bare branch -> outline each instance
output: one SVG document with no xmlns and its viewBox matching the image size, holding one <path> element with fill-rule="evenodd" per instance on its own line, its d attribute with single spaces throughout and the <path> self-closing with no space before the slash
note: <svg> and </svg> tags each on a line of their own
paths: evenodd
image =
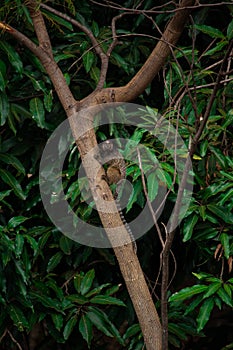
<svg viewBox="0 0 233 350">
<path fill-rule="evenodd" d="M 19 350 L 23 350 L 21 346 L 18 342 L 14 337 L 12 333 L 8 330 L 7 331 L 7 332 L 12 340 L 16 345 Z"/>
<path fill-rule="evenodd" d="M 33 23 L 34 27 L 39 43 L 40 47 L 52 58 L 53 57 L 52 48 L 49 36 L 45 26 L 44 20 L 42 15 L 38 7 L 38 3 L 36 1 L 32 0 L 28 1 L 28 7 Z"/>
</svg>

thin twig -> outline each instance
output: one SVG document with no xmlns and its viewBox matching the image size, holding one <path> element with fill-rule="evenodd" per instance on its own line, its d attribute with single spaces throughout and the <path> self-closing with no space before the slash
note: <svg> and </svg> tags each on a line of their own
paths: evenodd
<svg viewBox="0 0 233 350">
<path fill-rule="evenodd" d="M 7 332 L 12 340 L 17 346 L 19 350 L 23 350 L 23 348 L 21 346 L 13 336 L 11 332 L 8 330 L 7 331 Z"/>
<path fill-rule="evenodd" d="M 105 3 L 103 3 L 93 0 L 89 0 L 93 3 L 99 6 L 112 8 L 113 9 L 120 11 L 135 11 L 136 14 L 139 14 L 143 12 L 150 14 L 162 14 L 166 13 L 167 14 L 171 14 L 179 11 L 185 8 L 188 9 L 199 9 L 205 7 L 214 7 L 226 5 L 232 5 L 232 2 L 221 2 L 212 4 L 208 3 L 206 3 L 200 4 L 199 1 L 196 1 L 197 5 L 181 7 L 177 7 L 177 5 L 174 1 L 170 1 L 162 5 L 154 7 L 148 10 L 142 10 L 130 8 L 126 8 L 116 3 L 108 1 L 105 1 Z M 170 10 L 165 10 L 164 8 L 169 5 L 174 5 L 175 8 Z M 158 8 L 162 8 L 162 10 L 155 10 Z"/>
</svg>

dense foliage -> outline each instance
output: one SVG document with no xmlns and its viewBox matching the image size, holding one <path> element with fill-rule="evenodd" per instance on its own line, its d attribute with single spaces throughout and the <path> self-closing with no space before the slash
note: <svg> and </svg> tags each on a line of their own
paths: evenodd
<svg viewBox="0 0 233 350">
<path fill-rule="evenodd" d="M 110 349 L 110 342 L 117 349 L 143 349 L 143 339 L 128 295 L 125 289 L 112 251 L 82 246 L 63 235 L 52 225 L 42 205 L 39 190 L 39 165 L 43 149 L 49 136 L 65 117 L 51 82 L 39 62 L 31 52 L 2 31 L 0 45 L 0 176 L 0 337 L 1 349 Z M 154 121 L 150 117 L 150 108 L 155 108 L 176 127 L 187 145 L 204 115 L 211 98 L 224 56 L 230 48 L 231 55 L 223 68 L 227 74 L 222 75 L 210 109 L 208 121 L 200 139 L 193 158 L 194 191 L 191 205 L 178 230 L 173 249 L 175 265 L 171 261 L 171 276 L 175 268 L 175 276 L 169 287 L 169 334 L 170 348 L 193 349 L 209 348 L 214 349 L 233 349 L 233 340 L 231 331 L 233 281 L 232 272 L 233 240 L 232 232 L 233 216 L 233 156 L 232 151 L 233 129 L 233 87 L 232 72 L 233 6 L 228 4 L 213 4 L 194 9 L 192 20 L 164 68 L 136 102 L 148 106 L 148 124 L 153 126 Z M 120 39 L 111 56 L 106 86 L 125 85 L 141 66 L 153 48 L 160 34 L 157 25 L 163 30 L 174 9 L 169 2 L 152 13 L 138 15 L 129 13 L 117 22 L 117 33 Z M 75 97 L 80 100 L 95 89 L 100 73 L 100 65 L 87 36 L 68 21 L 43 9 L 55 56 Z M 50 6 L 68 14 L 91 30 L 100 43 L 103 49 L 107 49 L 112 33 L 110 27 L 112 17 L 120 13 L 117 4 L 107 7 L 92 1 L 58 1 Z M 99 141 L 112 137 L 125 137 L 146 145 L 162 164 L 164 173 L 157 179 L 169 188 L 173 185 L 174 165 L 173 160 L 160 143 L 141 128 L 122 128 L 117 124 L 97 130 Z M 138 254 L 156 303 L 159 308 L 159 287 L 155 283 L 159 270 L 161 247 L 154 228 L 138 242 Z M 63 184 L 70 202 L 80 216 L 88 221 L 99 222 L 96 214 L 82 202 L 76 176 L 80 160 L 76 147 L 72 146 L 65 165 Z M 1 19 L 18 29 L 33 40 L 36 40 L 28 10 L 23 1 L 6 1 L 0 12 Z M 134 187 L 134 193 L 128 204 L 126 216 L 129 221 L 141 210 L 145 203 L 140 169 L 132 162 L 126 172 Z M 174 201 L 174 193 L 170 191 L 160 224 L 166 220 Z M 153 177 L 148 186 L 149 195 L 153 197 L 157 190 Z M 152 7 L 152 1 L 144 1 L 138 8 L 147 10 Z M 128 8 L 135 8 L 139 2 L 127 1 L 123 5 Z M 219 336 L 220 329 L 224 331 L 224 337 Z"/>
</svg>

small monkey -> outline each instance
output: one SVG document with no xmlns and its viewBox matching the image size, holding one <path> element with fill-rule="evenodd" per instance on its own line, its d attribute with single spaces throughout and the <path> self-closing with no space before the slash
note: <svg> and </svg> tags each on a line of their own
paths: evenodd
<svg viewBox="0 0 233 350">
<path fill-rule="evenodd" d="M 100 156 L 103 164 L 107 165 L 105 180 L 107 181 L 109 185 L 116 184 L 116 189 L 114 195 L 114 199 L 116 200 L 116 204 L 119 214 L 124 225 L 132 241 L 133 247 L 135 255 L 137 251 L 137 247 L 134 238 L 133 234 L 124 216 L 120 205 L 119 194 L 121 188 L 122 182 L 126 177 L 126 164 L 124 159 L 113 142 L 108 140 L 100 144 Z"/>
</svg>

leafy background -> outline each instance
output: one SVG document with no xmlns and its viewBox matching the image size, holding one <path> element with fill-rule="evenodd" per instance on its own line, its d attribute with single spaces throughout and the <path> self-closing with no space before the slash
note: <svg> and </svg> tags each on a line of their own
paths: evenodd
<svg viewBox="0 0 233 350">
<path fill-rule="evenodd" d="M 128 295 L 123 284 L 112 250 L 101 250 L 79 245 L 61 234 L 51 223 L 44 210 L 40 198 L 38 173 L 41 154 L 49 136 L 65 117 L 52 85 L 38 60 L 24 47 L 2 31 L 0 45 L 0 173 L 1 177 L 0 190 L 0 337 L 1 349 L 88 349 L 110 349 L 110 345 L 117 349 L 143 349 L 143 339 Z M 232 324 L 232 293 L 233 289 L 232 266 L 233 243 L 232 234 L 233 212 L 233 162 L 232 158 L 233 122 L 233 98 L 232 65 L 229 59 L 229 77 L 218 89 L 208 122 L 199 143 L 193 160 L 194 176 L 194 192 L 191 206 L 179 228 L 173 247 L 177 265 L 175 278 L 169 286 L 169 340 L 171 349 L 233 349 Z M 185 93 L 184 85 L 189 85 L 191 94 L 195 92 L 196 113 L 202 118 L 219 69 L 219 64 L 233 36 L 232 4 L 216 4 L 216 6 L 197 8 L 193 13 L 193 24 L 186 28 L 176 49 L 164 68 L 140 97 L 135 102 L 154 108 L 176 125 L 178 119 L 179 131 L 187 145 L 195 130 L 196 116 L 189 94 Z M 69 22 L 43 10 L 53 46 L 53 52 L 76 98 L 80 100 L 95 89 L 100 73 L 99 62 L 94 54 L 91 43 L 84 33 L 75 29 Z M 106 86 L 118 86 L 127 83 L 141 66 L 153 47 L 159 34 L 152 21 L 140 16 L 124 16 L 118 27 L 121 42 L 112 53 Z M 98 6 L 89 1 L 57 1 L 54 7 L 65 12 L 90 28 L 105 50 L 111 39 L 110 20 L 119 13 L 116 9 Z M 173 177 L 173 162 L 157 140 L 138 129 L 114 127 L 97 130 L 99 141 L 112 137 L 126 137 L 146 145 L 163 165 L 164 176 L 161 180 L 169 187 Z M 154 228 L 138 242 L 138 255 L 159 309 L 159 284 L 153 289 L 159 268 L 160 244 Z M 76 148 L 72 146 L 65 165 L 63 182 L 68 198 L 78 214 L 88 221 L 98 222 L 98 218 L 82 203 L 77 185 L 77 171 L 80 161 Z M 32 24 L 27 8 L 22 1 L 6 1 L 0 12 L 1 18 L 34 40 Z M 128 206 L 126 215 L 129 222 L 140 211 L 146 201 L 142 193 L 141 175 L 137 166 L 131 163 L 126 171 L 134 186 L 135 194 Z M 153 13 L 153 20 L 163 29 L 170 16 L 170 12 Z M 166 220 L 174 199 L 172 192 L 168 197 L 161 221 Z M 148 192 L 153 197 L 157 191 L 148 183 Z M 148 10 L 152 5 L 152 1 L 144 1 L 142 7 Z M 123 6 L 132 7 L 137 3 L 128 0 Z M 148 117 L 148 124 L 155 122 Z M 179 114 L 176 108 L 178 102 Z M 165 8 L 170 9 L 169 3 Z"/>
</svg>

